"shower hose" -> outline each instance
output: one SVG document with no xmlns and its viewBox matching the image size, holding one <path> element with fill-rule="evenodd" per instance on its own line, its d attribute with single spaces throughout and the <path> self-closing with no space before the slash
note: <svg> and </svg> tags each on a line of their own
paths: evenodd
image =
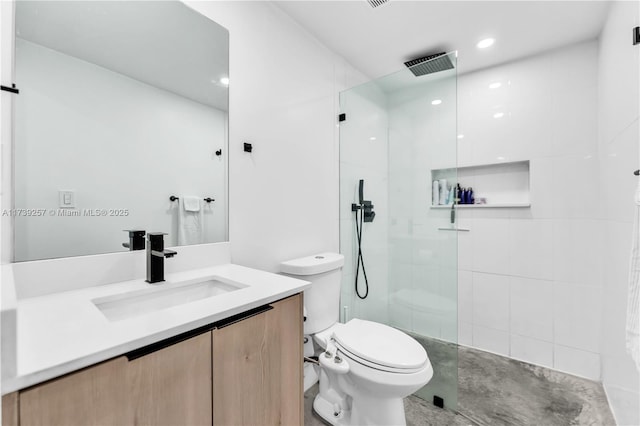
<svg viewBox="0 0 640 426">
<path fill-rule="evenodd" d="M 355 221 L 356 229 L 356 233 L 358 246 L 357 265 L 355 277 L 355 291 L 358 298 L 362 299 L 366 299 L 368 295 L 369 291 L 368 279 L 366 273 L 362 252 L 362 235 L 364 215 L 364 207 L 355 211 L 356 215 Z M 360 294 L 358 283 L 358 279 L 360 271 L 360 267 L 361 265 L 364 278 L 365 285 L 365 289 L 364 296 Z"/>
</svg>

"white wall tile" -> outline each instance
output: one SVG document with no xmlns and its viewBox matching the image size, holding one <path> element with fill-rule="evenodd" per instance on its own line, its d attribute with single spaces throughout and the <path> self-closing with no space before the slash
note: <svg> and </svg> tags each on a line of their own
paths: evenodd
<svg viewBox="0 0 640 426">
<path fill-rule="evenodd" d="M 473 269 L 473 235 L 469 232 L 458 232 L 457 235 L 458 269 L 470 271 Z M 472 219 L 465 217 L 460 217 L 460 210 L 458 213 L 458 228 L 469 229 L 473 228 L 473 223 Z M 468 217 L 470 212 L 465 210 L 464 212 Z"/>
<path fill-rule="evenodd" d="M 550 79 L 550 87 L 552 91 L 557 92 L 570 90 L 585 89 L 595 86 L 598 82 L 598 69 L 593 65 L 598 57 L 598 44 L 596 40 L 591 40 L 571 46 L 569 49 L 559 49 L 553 52 L 549 55 L 550 65 L 549 73 Z"/>
<path fill-rule="evenodd" d="M 549 342 L 553 342 L 553 304 L 549 301 L 553 300 L 553 283 L 549 281 L 536 280 L 517 277 L 510 277 L 510 333 L 516 334 Z"/>
<path fill-rule="evenodd" d="M 553 160 L 550 158 L 539 158 L 530 160 L 530 186 L 531 216 L 537 219 L 548 219 L 553 217 L 553 212 L 554 186 L 556 182 L 553 179 Z"/>
<path fill-rule="evenodd" d="M 599 198 L 602 206 L 601 213 L 603 219 L 631 223 L 634 212 L 633 199 L 638 181 L 632 177 L 631 172 L 639 168 L 640 146 L 638 142 L 640 133 L 640 120 L 636 120 L 633 124 L 623 130 L 610 142 L 601 146 L 599 162 L 601 184 L 599 190 Z"/>
<path fill-rule="evenodd" d="M 440 271 L 438 266 L 412 265 L 412 288 L 423 290 L 425 294 L 436 295 L 440 294 Z"/>
<path fill-rule="evenodd" d="M 602 292 L 601 288 L 564 283 L 554 282 L 554 300 L 553 304 L 554 310 L 554 343 L 597 353 L 600 353 L 601 333 L 601 322 L 602 308 L 601 304 Z"/>
<path fill-rule="evenodd" d="M 509 327 L 509 277 L 499 275 L 479 273 L 473 273 L 473 318 L 474 324 L 499 330 L 508 331 Z"/>
<path fill-rule="evenodd" d="M 475 271 L 498 274 L 504 274 L 508 273 L 509 248 L 508 227 L 509 223 L 508 219 L 474 219 L 472 231 L 473 235 L 473 266 Z"/>
<path fill-rule="evenodd" d="M 553 368 L 553 344 L 549 342 L 534 339 L 522 336 L 512 334 L 510 337 L 510 353 L 511 357 L 530 363 L 543 366 L 550 368 Z"/>
<path fill-rule="evenodd" d="M 552 94 L 550 110 L 551 110 L 551 141 L 553 145 L 554 156 L 569 155 L 595 155 L 597 147 L 597 86 L 594 82 L 591 86 L 578 88 L 571 90 L 557 91 Z"/>
<path fill-rule="evenodd" d="M 597 157 L 594 152 L 589 154 L 573 155 L 562 157 L 553 157 L 553 173 L 554 185 L 548 189 L 553 192 L 553 218 L 563 219 L 567 218 L 580 219 L 599 218 L 599 212 L 598 191 L 599 186 L 598 163 Z"/>
<path fill-rule="evenodd" d="M 412 314 L 413 318 L 412 331 L 421 335 L 439 339 L 441 336 L 441 316 L 418 310 L 414 310 Z"/>
<path fill-rule="evenodd" d="M 640 396 L 636 388 L 632 390 L 621 388 L 614 386 L 607 386 L 605 383 L 605 390 L 609 403 L 611 407 L 617 424 L 621 426 L 632 426 L 640 424 Z"/>
<path fill-rule="evenodd" d="M 458 322 L 458 340 L 457 340 L 460 345 L 469 346 L 473 346 L 473 324 L 466 322 Z"/>
<path fill-rule="evenodd" d="M 389 323 L 391 326 L 400 328 L 409 331 L 413 330 L 413 326 L 412 317 L 413 319 L 412 311 L 401 305 L 391 304 L 389 308 Z"/>
<path fill-rule="evenodd" d="M 509 335 L 507 332 L 493 329 L 477 325 L 473 325 L 473 346 L 478 348 L 484 350 L 506 356 L 509 356 Z"/>
<path fill-rule="evenodd" d="M 553 277 L 554 281 L 584 284 L 594 286 L 602 286 L 603 269 L 601 249 L 603 242 L 602 222 L 594 220 L 555 220 L 553 224 Z"/>
<path fill-rule="evenodd" d="M 472 273 L 469 271 L 459 271 L 458 276 L 458 298 L 457 302 L 458 308 L 458 319 L 459 323 L 473 323 L 473 288 Z"/>
<path fill-rule="evenodd" d="M 541 220 L 513 219 L 509 221 L 509 274 L 517 276 L 549 280 L 553 278 L 553 237 L 552 239 L 553 225 L 551 220 Z"/>
<path fill-rule="evenodd" d="M 441 319 L 440 338 L 445 341 L 449 342 L 458 343 L 458 323 L 457 318 L 453 317 L 449 315 L 444 315 L 439 318 Z"/>
<path fill-rule="evenodd" d="M 601 376 L 600 365 L 600 354 L 581 350 L 555 344 L 554 347 L 554 368 L 558 370 L 593 380 L 599 380 Z"/>
</svg>

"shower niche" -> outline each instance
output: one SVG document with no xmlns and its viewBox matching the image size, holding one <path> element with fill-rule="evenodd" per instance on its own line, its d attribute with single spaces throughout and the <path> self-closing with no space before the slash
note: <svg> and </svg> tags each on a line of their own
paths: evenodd
<svg viewBox="0 0 640 426">
<path fill-rule="evenodd" d="M 433 182 L 445 179 L 449 185 L 459 183 L 462 188 L 473 188 L 475 204 L 459 204 L 456 208 L 526 208 L 531 206 L 530 195 L 530 161 L 505 162 L 452 168 L 431 169 L 431 180 L 427 183 L 426 187 L 433 191 Z M 451 203 L 445 204 L 436 204 L 432 202 L 431 209 L 446 209 L 451 207 Z M 457 176 L 457 183 L 451 180 L 452 175 Z"/>
</svg>

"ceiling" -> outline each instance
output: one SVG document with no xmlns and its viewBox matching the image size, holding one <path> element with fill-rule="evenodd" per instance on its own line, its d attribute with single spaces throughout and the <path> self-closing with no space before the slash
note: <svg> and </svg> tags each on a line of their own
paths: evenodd
<svg viewBox="0 0 640 426">
<path fill-rule="evenodd" d="M 177 1 L 17 1 L 16 6 L 16 36 L 128 76 L 145 83 L 222 110 L 228 110 L 228 87 L 220 82 L 220 77 L 228 77 L 228 31 L 219 25 Z"/>
<path fill-rule="evenodd" d="M 597 38 L 602 28 L 609 9 L 609 1 L 409 1 L 393 0 L 374 9 L 364 0 L 344 0 L 340 1 L 278 1 L 274 3 L 333 51 L 339 54 L 359 70 L 371 78 L 377 78 L 402 69 L 405 61 L 433 53 L 458 51 L 458 72 L 463 73 L 499 64 L 577 42 Z M 483 50 L 476 48 L 476 42 L 488 37 L 495 38 L 495 45 Z"/>
</svg>

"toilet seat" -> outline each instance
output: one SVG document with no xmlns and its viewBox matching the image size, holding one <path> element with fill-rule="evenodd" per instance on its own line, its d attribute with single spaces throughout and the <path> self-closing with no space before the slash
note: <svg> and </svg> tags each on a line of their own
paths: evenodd
<svg viewBox="0 0 640 426">
<path fill-rule="evenodd" d="M 400 331 L 380 323 L 357 319 L 353 319 L 340 327 L 334 327 L 331 338 L 339 349 L 355 361 L 375 369 L 395 373 L 414 373 L 424 369 L 429 362 L 428 356 L 424 348 L 411 337 Z"/>
</svg>

